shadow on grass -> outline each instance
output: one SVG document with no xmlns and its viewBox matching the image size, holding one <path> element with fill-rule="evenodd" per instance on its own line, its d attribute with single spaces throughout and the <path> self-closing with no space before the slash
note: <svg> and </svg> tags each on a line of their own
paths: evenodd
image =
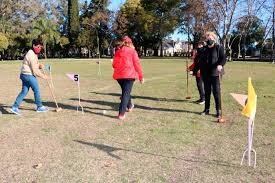
<svg viewBox="0 0 275 183">
<path fill-rule="evenodd" d="M 8 106 L 6 105 L 0 104 L 0 112 L 3 114 L 13 114 L 4 108 L 9 108 L 12 106 Z"/>
<path fill-rule="evenodd" d="M 171 112 L 178 112 L 189 113 L 200 114 L 200 112 L 188 111 L 189 110 L 172 109 L 162 108 L 150 107 L 137 104 L 135 104 L 135 108 L 150 111 L 154 111 Z M 89 100 L 81 99 L 81 101 L 89 103 L 91 103 L 99 105 L 112 107 L 113 110 L 117 110 L 119 105 L 118 103 L 106 101 L 94 100 Z M 77 100 L 79 99 L 75 98 L 71 98 L 70 100 L 78 101 Z"/>
<path fill-rule="evenodd" d="M 111 118 L 116 118 L 116 116 L 106 115 L 105 113 L 103 116 L 103 114 L 99 112 L 95 112 L 91 111 L 92 110 L 105 110 L 110 111 L 110 109 L 94 108 L 89 107 L 85 106 L 83 106 L 84 110 L 84 113 L 88 113 L 97 115 L 106 117 Z M 62 108 L 63 109 L 68 110 L 77 111 L 77 106 L 75 106 L 67 104 L 62 103 L 58 103 L 58 106 Z M 56 108 L 56 106 L 55 102 L 52 102 L 46 101 L 41 103 L 44 103 L 42 104 L 48 107 L 55 108 Z M 33 103 L 34 105 L 34 100 L 32 99 L 24 99 L 24 101 L 28 103 Z M 86 110 L 89 109 L 90 109 L 90 110 Z M 77 100 L 78 102 L 78 99 Z"/>
<path fill-rule="evenodd" d="M 230 167 L 239 167 L 239 165 L 229 163 L 224 161 L 218 160 L 200 159 L 196 157 L 192 158 L 183 158 L 171 156 L 162 155 L 160 154 L 147 152 L 130 149 L 115 147 L 107 145 L 95 143 L 87 142 L 79 140 L 73 140 L 73 141 L 78 143 L 96 148 L 101 151 L 105 152 L 110 156 L 117 159 L 122 160 L 122 158 L 114 154 L 115 151 L 123 151 L 130 152 L 138 154 L 142 154 L 157 157 L 161 157 L 166 158 L 179 160 L 188 162 L 199 163 L 209 164 L 221 166 Z"/>
<path fill-rule="evenodd" d="M 175 99 L 161 98 L 153 97 L 143 96 L 139 96 L 133 95 L 132 98 L 135 99 L 142 99 L 147 100 L 158 101 L 173 102 L 188 102 L 193 103 L 192 101 L 188 100 Z M 92 92 L 90 93 L 101 95 L 115 96 L 119 97 L 122 95 L 119 93 L 108 93 L 96 92 Z"/>
</svg>

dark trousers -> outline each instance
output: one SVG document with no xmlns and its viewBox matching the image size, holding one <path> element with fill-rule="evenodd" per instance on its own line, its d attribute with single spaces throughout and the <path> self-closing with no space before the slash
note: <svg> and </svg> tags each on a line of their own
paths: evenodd
<svg viewBox="0 0 275 183">
<path fill-rule="evenodd" d="M 131 93 L 133 85 L 135 80 L 133 79 L 119 79 L 117 80 L 120 86 L 122 91 L 121 98 L 121 102 L 119 108 L 119 114 L 124 114 L 126 111 L 128 107 L 129 109 L 132 105 L 131 98 Z"/>
<path fill-rule="evenodd" d="M 205 110 L 209 110 L 210 108 L 210 103 L 211 91 L 212 89 L 213 93 L 215 101 L 215 105 L 217 114 L 219 114 L 221 109 L 221 100 L 220 87 L 220 83 L 219 76 L 206 76 L 208 77 L 203 77 L 204 86 L 205 92 Z"/>
<path fill-rule="evenodd" d="M 205 96 L 204 85 L 202 77 L 197 77 L 196 75 L 196 79 L 197 87 L 199 92 L 200 98 L 201 101 L 205 101 Z"/>
</svg>

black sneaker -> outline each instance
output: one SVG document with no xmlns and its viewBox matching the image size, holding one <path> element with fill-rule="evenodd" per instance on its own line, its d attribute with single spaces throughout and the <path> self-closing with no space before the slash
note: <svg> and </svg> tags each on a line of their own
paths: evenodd
<svg viewBox="0 0 275 183">
<path fill-rule="evenodd" d="M 194 102 L 197 103 L 198 103 L 202 101 L 203 100 L 199 99 Z"/>
<path fill-rule="evenodd" d="M 203 110 L 205 111 L 201 112 L 201 115 L 209 115 L 209 109 L 207 110 Z"/>
</svg>

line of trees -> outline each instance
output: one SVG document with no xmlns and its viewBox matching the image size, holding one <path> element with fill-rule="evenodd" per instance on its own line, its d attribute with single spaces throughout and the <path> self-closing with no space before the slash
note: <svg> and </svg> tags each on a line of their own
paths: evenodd
<svg viewBox="0 0 275 183">
<path fill-rule="evenodd" d="M 226 48 L 229 59 L 233 56 L 239 58 L 251 53 L 251 50 L 256 49 L 260 50 L 261 55 L 271 54 L 275 55 L 274 48 L 275 37 L 274 34 L 274 22 L 275 0 L 163 0 L 127 0 L 116 13 L 108 9 L 110 2 L 109 0 L 91 0 L 81 3 L 77 0 L 23 0 L 19 1 L 5 0 L 0 0 L 0 59 L 8 59 L 13 60 L 22 58 L 27 48 L 28 49 L 33 38 L 39 37 L 44 41 L 44 57 L 94 57 L 111 54 L 112 45 L 114 40 L 124 35 L 128 35 L 132 38 L 138 52 L 145 55 L 148 49 L 153 50 L 155 56 L 163 56 L 163 41 L 176 30 L 189 35 L 191 43 L 196 45 L 198 41 L 202 40 L 204 32 L 210 30 L 217 32 L 220 43 Z"/>
</svg>

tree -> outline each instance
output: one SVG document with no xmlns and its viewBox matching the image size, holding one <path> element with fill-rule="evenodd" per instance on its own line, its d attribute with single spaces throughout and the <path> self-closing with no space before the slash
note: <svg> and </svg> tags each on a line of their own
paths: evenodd
<svg viewBox="0 0 275 183">
<path fill-rule="evenodd" d="M 37 35 L 42 38 L 44 48 L 45 52 L 45 58 L 47 58 L 47 45 L 48 43 L 52 43 L 54 44 L 59 43 L 60 35 L 59 30 L 58 32 L 57 26 L 50 21 L 50 20 L 43 18 L 41 19 L 40 19 L 36 22 L 35 23 L 33 28 L 34 32 L 33 31 L 34 35 Z"/>
<path fill-rule="evenodd" d="M 162 41 L 163 43 L 163 38 L 170 34 L 174 32 L 175 28 L 178 27 L 179 23 L 179 15 L 178 17 L 179 10 L 180 0 L 164 0 L 166 1 L 161 0 L 157 0 L 153 1 L 149 0 L 141 0 L 141 5 L 147 13 L 154 17 L 155 21 L 152 22 L 153 26 L 154 32 L 152 32 L 152 35 L 159 44 L 160 46 L 160 56 L 163 56 L 163 46 Z M 155 56 L 156 54 L 156 49 L 155 51 Z"/>
<path fill-rule="evenodd" d="M 152 48 L 155 46 L 158 51 L 158 41 L 154 39 L 155 27 L 154 25 L 156 25 L 157 21 L 153 16 L 154 15 L 147 13 L 141 5 L 140 0 L 129 0 L 125 2 L 125 3 L 117 14 L 113 25 L 113 30 L 115 33 L 116 37 L 121 37 L 125 35 L 127 35 L 131 37 L 137 50 L 140 52 L 141 51 L 141 47 L 143 48 L 144 54 L 146 54 L 147 48 Z"/>
<path fill-rule="evenodd" d="M 95 49 L 95 48 L 97 45 L 98 44 L 94 42 L 93 32 L 91 32 L 91 31 L 87 29 L 83 29 L 80 33 L 78 37 L 77 43 L 80 47 L 87 48 L 88 50 L 88 56 L 90 59 L 91 55 L 91 50 Z"/>
<path fill-rule="evenodd" d="M 48 0 L 43 2 L 46 12 L 46 18 L 50 19 L 60 27 L 60 32 L 62 35 L 66 35 L 68 34 L 67 29 L 68 25 L 68 0 Z"/>
<path fill-rule="evenodd" d="M 8 48 L 9 44 L 9 42 L 6 36 L 2 33 L 0 33 L 0 47 L 1 59 L 3 59 L 2 56 L 2 54 L 4 51 L 5 50 Z"/>
<path fill-rule="evenodd" d="M 64 36 L 63 35 L 60 39 L 60 45 L 62 48 L 70 43 L 68 38 Z"/>
<path fill-rule="evenodd" d="M 77 38 L 80 30 L 79 15 L 78 0 L 68 0 L 68 30 L 69 38 L 71 45 L 75 45 L 76 43 Z"/>
<path fill-rule="evenodd" d="M 5 33 L 9 40 L 9 47 L 5 53 L 6 57 L 10 59 L 14 59 L 21 55 L 27 47 L 29 42 L 33 39 L 30 35 L 31 30 L 33 25 L 33 22 L 41 17 L 45 17 L 47 13 L 45 4 L 43 0 L 23 0 L 19 1 L 7 0 L 0 0 L 0 32 Z"/>
<path fill-rule="evenodd" d="M 180 8 L 181 10 L 179 15 L 180 17 L 180 32 L 182 32 L 192 36 L 193 40 L 193 47 L 197 46 L 198 41 L 201 41 L 203 37 L 204 33 L 212 28 L 212 24 L 207 20 L 207 5 L 205 1 L 201 0 L 182 0 L 181 3 Z"/>
<path fill-rule="evenodd" d="M 258 17 L 264 17 L 262 16 L 266 14 L 266 6 L 268 2 L 268 0 L 247 0 L 243 3 L 245 3 L 246 7 L 245 13 L 247 14 L 242 17 L 243 18 L 247 17 L 246 18 L 246 22 L 243 26 L 241 34 L 242 45 L 243 47 L 244 48 L 246 47 L 246 38 L 248 33 L 253 25 L 253 22 L 256 20 L 253 18 Z M 243 49 L 243 60 L 245 60 L 246 56 L 246 50 L 247 49 Z M 239 50 L 240 52 L 240 47 L 241 41 L 239 44 Z"/>
<path fill-rule="evenodd" d="M 244 43 L 240 49 L 244 51 L 243 52 L 249 48 L 251 48 L 257 46 L 257 48 L 261 48 L 262 43 L 264 42 L 265 30 L 265 26 L 264 26 L 262 21 L 257 17 L 252 17 L 244 16 L 246 17 L 242 17 L 239 22 L 237 22 L 236 26 L 236 30 L 233 32 L 232 37 L 235 37 L 235 39 L 230 41 L 235 42 L 244 42 L 242 39 L 245 39 L 245 45 Z M 247 22 L 250 21 L 250 28 L 247 32 L 246 30 L 246 34 L 245 38 L 241 36 L 238 36 L 243 34 L 244 30 L 247 26 Z M 234 44 L 233 47 L 233 51 L 234 53 L 238 53 L 239 51 L 238 52 L 239 49 L 237 44 Z"/>
<path fill-rule="evenodd" d="M 241 4 L 241 0 L 210 0 L 207 13 L 208 17 L 208 20 L 212 25 L 213 30 L 216 32 L 220 40 L 225 48 L 227 47 L 230 40 L 230 32 L 232 31 L 233 27 L 233 23 L 241 16 L 241 12 L 237 12 L 237 11 Z"/>
<path fill-rule="evenodd" d="M 111 41 L 112 34 L 108 25 L 110 20 L 111 14 L 111 13 L 108 9 L 109 1 L 107 0 L 92 0 L 88 5 L 87 1 L 86 1 L 82 9 L 81 22 L 81 32 L 78 43 L 83 47 L 84 46 L 88 48 L 89 50 L 93 48 L 94 48 L 95 44 L 97 47 L 96 53 L 100 56 L 103 54 L 103 51 L 107 44 L 106 43 Z M 90 56 L 90 51 L 89 54 Z"/>
</svg>

